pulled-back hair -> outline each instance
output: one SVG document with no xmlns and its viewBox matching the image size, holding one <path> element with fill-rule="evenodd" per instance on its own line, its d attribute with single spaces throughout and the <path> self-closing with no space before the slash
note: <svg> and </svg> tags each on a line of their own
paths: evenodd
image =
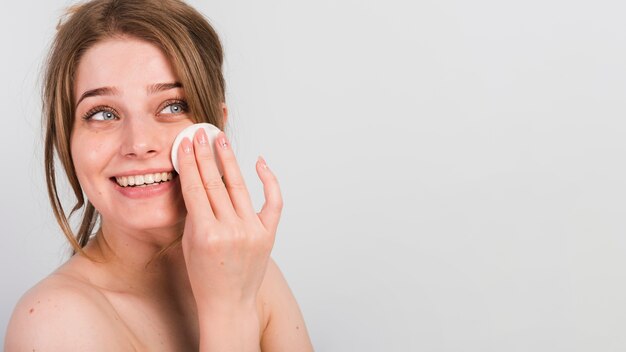
<svg viewBox="0 0 626 352">
<path fill-rule="evenodd" d="M 119 37 L 132 37 L 149 42 L 160 48 L 169 60 L 184 89 L 190 113 L 194 122 L 209 122 L 224 131 L 224 125 L 221 104 L 225 99 L 225 85 L 222 72 L 223 54 L 222 47 L 217 34 L 205 18 L 192 7 L 179 0 L 94 0 L 70 7 L 60 22 L 46 62 L 43 86 L 43 125 L 45 130 L 44 157 L 46 179 L 48 194 L 57 222 L 73 248 L 72 254 L 79 253 L 86 255 L 82 249 L 87 243 L 97 222 L 99 214 L 92 204 L 85 199 L 75 171 L 70 150 L 70 138 L 75 117 L 74 86 L 75 77 L 82 55 L 90 48 L 102 40 Z M 76 197 L 76 202 L 68 215 L 64 209 L 59 198 L 55 168 L 55 152 Z M 70 225 L 69 218 L 82 208 L 82 218 L 76 234 Z"/>
</svg>

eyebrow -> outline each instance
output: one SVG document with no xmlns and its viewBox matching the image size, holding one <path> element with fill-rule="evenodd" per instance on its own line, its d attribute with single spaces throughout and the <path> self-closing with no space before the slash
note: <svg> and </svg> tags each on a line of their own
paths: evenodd
<svg viewBox="0 0 626 352">
<path fill-rule="evenodd" d="M 80 103 L 80 102 L 86 98 L 90 97 L 106 95 L 119 95 L 119 90 L 114 87 L 101 87 L 85 91 L 81 96 L 76 104 L 76 108 Z M 147 86 L 147 94 L 151 95 L 159 92 L 177 88 L 182 88 L 182 84 L 179 82 L 174 82 L 170 83 L 158 83 Z"/>
</svg>

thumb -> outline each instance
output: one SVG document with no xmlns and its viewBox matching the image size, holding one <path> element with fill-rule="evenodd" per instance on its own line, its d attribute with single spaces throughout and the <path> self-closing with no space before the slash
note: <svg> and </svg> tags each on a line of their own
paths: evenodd
<svg viewBox="0 0 626 352">
<path fill-rule="evenodd" d="M 268 167 L 264 159 L 260 155 L 256 164 L 256 170 L 264 186 L 264 190 L 265 202 L 261 210 L 257 215 L 267 230 L 272 231 L 275 235 L 278 225 L 283 206 L 283 202 L 279 185 L 277 179 L 273 173 Z"/>
</svg>

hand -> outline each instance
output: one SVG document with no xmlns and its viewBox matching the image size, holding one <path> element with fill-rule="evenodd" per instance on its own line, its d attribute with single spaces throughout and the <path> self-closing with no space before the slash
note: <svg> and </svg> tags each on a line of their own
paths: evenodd
<svg viewBox="0 0 626 352">
<path fill-rule="evenodd" d="M 239 306 L 254 307 L 256 297 L 264 277 L 270 253 L 273 247 L 276 232 L 282 209 L 282 197 L 276 177 L 260 160 L 256 165 L 256 170 L 263 184 L 266 201 L 260 213 L 256 214 L 232 149 L 223 131 L 216 138 L 217 157 L 213 154 L 203 128 L 195 133 L 193 144 L 188 138 L 183 139 L 178 151 L 181 188 L 188 213 L 182 239 L 182 246 L 191 286 L 199 310 L 225 306 L 232 307 Z M 224 173 L 224 182 L 220 177 L 216 162 L 218 157 L 222 162 Z"/>
</svg>

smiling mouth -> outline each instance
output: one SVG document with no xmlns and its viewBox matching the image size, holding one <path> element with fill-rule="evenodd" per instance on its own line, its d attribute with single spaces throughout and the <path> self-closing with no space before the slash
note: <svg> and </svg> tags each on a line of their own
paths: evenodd
<svg viewBox="0 0 626 352">
<path fill-rule="evenodd" d="M 162 183 L 168 182 L 172 180 L 177 176 L 176 172 L 162 172 L 158 173 L 153 173 L 141 175 L 126 176 L 116 177 L 111 177 L 110 179 L 117 184 L 122 187 L 144 187 L 155 186 Z"/>
</svg>

